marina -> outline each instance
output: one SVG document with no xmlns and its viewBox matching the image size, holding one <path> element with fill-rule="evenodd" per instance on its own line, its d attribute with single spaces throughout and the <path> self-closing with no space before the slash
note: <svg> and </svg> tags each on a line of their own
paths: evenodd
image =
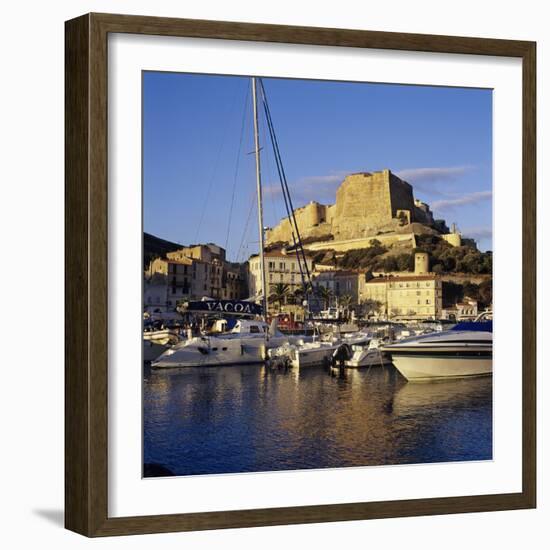
<svg viewBox="0 0 550 550">
<path fill-rule="evenodd" d="M 202 323 L 205 327 L 231 329 L 220 332 L 205 331 L 177 342 L 152 362 L 144 362 L 144 476 L 220 474 L 253 471 L 267 471 L 482 460 L 492 459 L 492 321 L 479 321 L 441 327 L 400 324 L 375 324 L 341 335 L 336 324 L 313 325 L 286 335 L 279 330 L 276 316 L 270 325 L 257 319 L 233 319 L 228 315 Z"/>
</svg>

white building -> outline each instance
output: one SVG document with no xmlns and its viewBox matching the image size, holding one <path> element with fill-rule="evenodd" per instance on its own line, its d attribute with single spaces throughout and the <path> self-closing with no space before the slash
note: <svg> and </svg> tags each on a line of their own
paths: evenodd
<svg viewBox="0 0 550 550">
<path fill-rule="evenodd" d="M 278 250 L 265 253 L 265 262 L 267 290 L 267 295 L 271 294 L 272 287 L 279 283 L 288 285 L 289 289 L 289 294 L 293 294 L 297 289 L 302 287 L 302 278 L 299 263 L 295 253 Z M 261 287 L 262 283 L 261 278 L 260 259 L 259 255 L 252 255 L 248 261 L 248 282 L 249 292 L 251 296 L 259 296 L 261 292 Z M 309 271 L 311 274 L 313 267 L 312 259 L 306 256 L 306 260 Z"/>
</svg>

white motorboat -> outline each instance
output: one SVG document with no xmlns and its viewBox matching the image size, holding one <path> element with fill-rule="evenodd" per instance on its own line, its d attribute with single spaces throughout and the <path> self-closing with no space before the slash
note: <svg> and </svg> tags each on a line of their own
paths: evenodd
<svg viewBox="0 0 550 550">
<path fill-rule="evenodd" d="M 179 342 L 181 338 L 178 333 L 169 329 L 165 329 L 161 330 L 145 330 L 143 333 L 143 361 L 153 361 L 168 349 Z"/>
<path fill-rule="evenodd" d="M 201 336 L 182 341 L 164 352 L 157 360 L 152 362 L 152 367 L 156 368 L 210 366 L 218 366 L 257 363 L 263 362 L 267 357 L 267 350 L 272 347 L 278 347 L 288 342 L 288 338 L 278 331 L 275 322 L 270 326 L 261 321 L 253 321 L 241 319 L 230 332 L 217 336 Z"/>
<path fill-rule="evenodd" d="M 343 338 L 331 338 L 327 340 L 321 340 L 310 342 L 299 341 L 294 343 L 288 343 L 268 351 L 268 356 L 277 363 L 283 358 L 287 359 L 285 363 L 289 366 L 300 368 L 318 366 L 329 366 L 333 363 L 333 359 L 340 348 L 345 348 L 344 356 L 351 357 L 351 351 L 353 344 L 361 345 L 368 341 L 367 335 L 361 333 L 357 333 Z"/>
<path fill-rule="evenodd" d="M 169 345 L 161 344 L 155 342 L 150 340 L 143 339 L 143 362 L 151 362 L 155 360 L 170 347 Z"/>
<path fill-rule="evenodd" d="M 329 365 L 333 354 L 340 344 L 339 342 L 328 342 L 319 341 L 315 342 L 307 342 L 300 345 L 293 346 L 289 351 L 289 356 L 293 367 L 300 368 L 314 366 Z"/>
<path fill-rule="evenodd" d="M 345 366 L 352 368 L 379 366 L 383 366 L 392 362 L 388 354 L 380 350 L 380 348 L 382 341 L 376 338 L 372 338 L 372 339 L 362 342 L 355 343 L 351 345 L 351 349 L 352 355 L 350 359 L 345 362 Z"/>
<path fill-rule="evenodd" d="M 392 362 L 402 375 L 409 381 L 426 381 L 488 375 L 492 375 L 492 322 L 477 322 L 472 323 L 460 323 L 448 331 L 436 332 L 402 340 L 396 343 L 384 346 L 381 349 L 391 355 Z"/>
</svg>

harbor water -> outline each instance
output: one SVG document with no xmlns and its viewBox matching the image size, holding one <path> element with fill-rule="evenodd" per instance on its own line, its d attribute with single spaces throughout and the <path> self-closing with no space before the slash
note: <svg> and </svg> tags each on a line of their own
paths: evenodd
<svg viewBox="0 0 550 550">
<path fill-rule="evenodd" d="M 488 460 L 492 459 L 492 377 L 477 378 L 431 383 L 407 383 L 392 366 L 361 369 L 330 370 L 323 368 L 279 370 L 260 365 L 153 370 L 145 366 L 143 393 L 144 464 L 162 467 L 174 475 L 190 475 L 402 464 L 412 464 L 457 461 Z"/>
</svg>

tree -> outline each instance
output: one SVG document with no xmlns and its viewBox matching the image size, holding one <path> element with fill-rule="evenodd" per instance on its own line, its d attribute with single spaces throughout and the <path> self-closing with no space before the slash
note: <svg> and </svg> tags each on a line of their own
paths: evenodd
<svg viewBox="0 0 550 550">
<path fill-rule="evenodd" d="M 372 314 L 376 314 L 381 308 L 382 306 L 382 302 L 376 300 L 370 299 L 366 299 L 362 304 L 363 310 L 366 317 L 368 317 Z"/>
<path fill-rule="evenodd" d="M 345 294 L 339 298 L 339 302 L 342 307 L 344 308 L 345 314 L 345 316 L 346 320 L 349 316 L 349 310 L 353 297 L 349 294 Z"/>
<path fill-rule="evenodd" d="M 290 288 L 288 284 L 282 283 L 277 283 L 271 286 L 271 292 L 270 301 L 278 303 L 279 311 L 281 308 L 283 303 L 290 292 Z"/>
<path fill-rule="evenodd" d="M 332 290 L 330 288 L 322 286 L 319 286 L 317 290 L 318 295 L 321 299 L 323 302 L 325 310 L 329 307 L 331 298 L 332 298 L 333 294 Z"/>
<path fill-rule="evenodd" d="M 444 307 L 452 306 L 463 299 L 464 293 L 464 288 L 461 284 L 455 283 L 451 281 L 443 281 L 442 285 L 443 297 L 443 303 Z"/>
<path fill-rule="evenodd" d="M 479 288 L 479 299 L 481 304 L 486 307 L 491 305 L 493 300 L 493 287 L 492 280 L 490 279 L 480 283 Z"/>
<path fill-rule="evenodd" d="M 301 304 L 302 301 L 304 297 L 304 291 L 302 287 L 298 287 L 292 292 L 291 292 L 290 296 L 294 304 Z"/>
<path fill-rule="evenodd" d="M 383 268 L 386 273 L 398 271 L 398 267 L 396 259 L 394 256 L 389 256 L 384 259 L 383 266 Z"/>
<path fill-rule="evenodd" d="M 346 251 L 336 263 L 338 266 L 347 269 L 356 269 L 360 268 L 367 269 L 372 269 L 380 260 L 380 256 L 386 252 L 387 252 L 387 248 L 380 243 L 377 239 L 371 239 L 369 248 L 354 249 Z"/>
<path fill-rule="evenodd" d="M 468 297 L 477 301 L 479 300 L 479 285 L 476 284 L 469 281 L 464 281 L 463 286 L 464 292 L 463 290 L 464 297 Z"/>
<path fill-rule="evenodd" d="M 396 259 L 398 271 L 414 271 L 414 255 L 412 254 L 404 253 L 397 256 Z"/>
</svg>

